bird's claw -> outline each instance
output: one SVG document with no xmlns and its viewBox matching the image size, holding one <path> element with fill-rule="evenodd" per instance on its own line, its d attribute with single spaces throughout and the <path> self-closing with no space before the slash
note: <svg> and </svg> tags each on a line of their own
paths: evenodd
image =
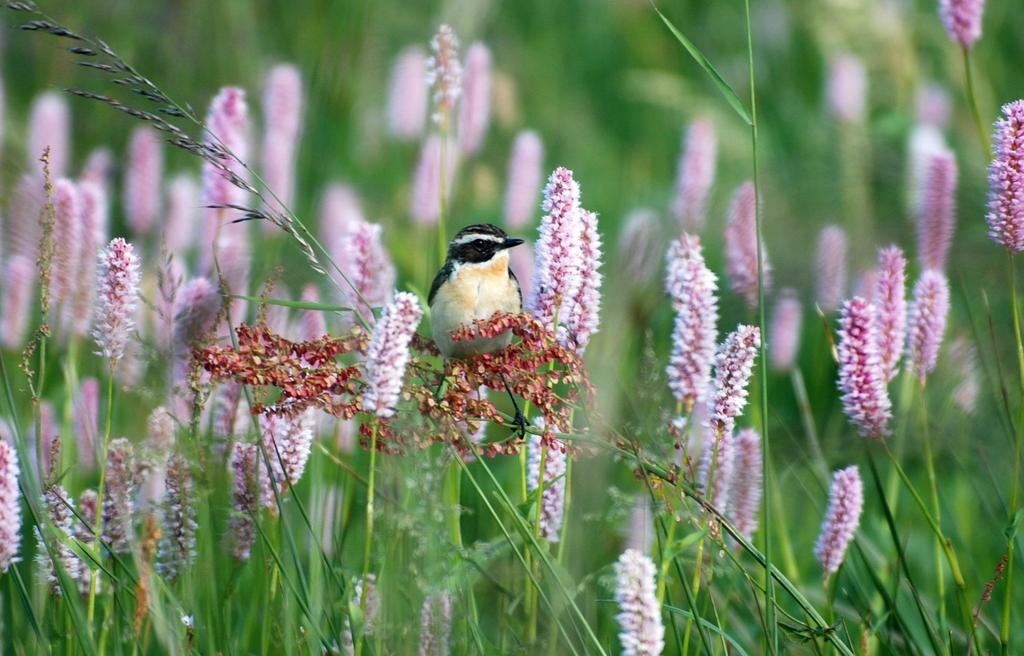
<svg viewBox="0 0 1024 656">
<path fill-rule="evenodd" d="M 527 420 L 520 410 L 517 407 L 516 412 L 512 422 L 512 425 L 521 438 L 525 438 L 527 425 Z"/>
</svg>

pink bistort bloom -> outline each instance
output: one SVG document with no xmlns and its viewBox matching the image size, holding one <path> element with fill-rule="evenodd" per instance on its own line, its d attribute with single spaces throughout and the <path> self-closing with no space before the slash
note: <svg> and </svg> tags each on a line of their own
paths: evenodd
<svg viewBox="0 0 1024 656">
<path fill-rule="evenodd" d="M 829 496 L 829 505 L 815 549 L 815 556 L 821 564 L 826 577 L 836 572 L 842 563 L 848 546 L 856 533 L 863 508 L 863 484 L 856 466 L 851 466 L 834 473 Z"/>
<path fill-rule="evenodd" d="M 666 372 L 669 386 L 675 398 L 688 410 L 705 400 L 717 344 L 717 322 L 718 316 L 717 279 L 704 262 L 699 237 L 684 233 L 680 238 L 672 243 L 668 252 L 668 274 L 666 283 L 676 314 L 672 338 L 672 351 Z"/>
<path fill-rule="evenodd" d="M 1024 249 L 1024 100 L 1017 100 L 1002 107 L 1003 118 L 995 122 L 993 137 L 993 159 L 989 167 L 989 187 L 987 220 L 990 238 L 1017 254 Z"/>
<path fill-rule="evenodd" d="M 427 62 L 427 84 L 434 89 L 434 101 L 436 109 L 434 121 L 446 125 L 462 93 L 462 68 L 458 55 L 459 41 L 453 29 L 448 24 L 442 24 L 431 42 L 432 55 Z"/>
<path fill-rule="evenodd" d="M 953 236 L 955 216 L 955 197 L 957 182 L 957 164 L 952 152 L 947 150 L 933 155 L 927 169 L 917 222 L 918 258 L 923 269 L 944 270 Z"/>
<path fill-rule="evenodd" d="M 483 43 L 474 43 L 466 50 L 465 70 L 462 99 L 459 116 L 458 135 L 459 144 L 463 153 L 467 155 L 475 153 L 481 148 L 490 122 L 492 85 L 491 80 L 491 52 Z"/>
<path fill-rule="evenodd" d="M 829 63 L 827 86 L 827 97 L 829 109 L 839 123 L 862 123 L 865 114 L 867 81 L 865 69 L 860 59 L 848 53 L 842 53 L 833 57 Z"/>
<path fill-rule="evenodd" d="M 888 422 L 891 416 L 891 404 L 886 387 L 885 371 L 879 351 L 879 337 L 875 307 L 860 297 L 854 297 L 845 303 L 840 314 L 838 336 L 839 377 L 838 381 L 845 413 L 851 422 L 856 426 L 861 435 L 878 438 L 885 437 L 889 432 Z"/>
<path fill-rule="evenodd" d="M 66 98 L 58 91 L 45 91 L 34 98 L 30 109 L 26 139 L 27 169 L 35 173 L 37 181 L 42 179 L 42 165 L 39 160 L 45 150 L 49 147 L 49 168 L 51 176 L 55 179 L 66 175 L 71 154 L 71 113 Z"/>
<path fill-rule="evenodd" d="M 878 348 L 887 383 L 892 380 L 899 371 L 899 362 L 903 352 L 906 327 L 906 260 L 901 250 L 896 245 L 879 250 L 877 275 L 873 291 L 874 303 L 877 310 Z"/>
<path fill-rule="evenodd" d="M 664 638 L 665 631 L 661 616 L 661 607 L 656 594 L 656 568 L 654 562 L 647 556 L 633 549 L 627 549 L 619 558 L 614 567 L 616 579 L 615 595 L 619 610 L 616 619 L 620 626 L 619 638 L 623 656 L 656 656 L 662 653 L 665 645 Z"/>
<path fill-rule="evenodd" d="M 792 289 L 781 290 L 773 312 L 769 334 L 768 355 L 771 366 L 777 371 L 785 372 L 794 368 L 798 354 L 800 339 L 803 308 Z"/>
<path fill-rule="evenodd" d="M 527 447 L 527 486 L 530 491 L 537 490 L 540 485 L 541 460 L 544 459 L 544 489 L 541 501 L 539 535 L 550 542 L 559 542 L 564 516 L 565 492 L 565 476 L 568 456 L 562 449 L 563 445 L 549 446 L 542 449 L 542 437 L 538 435 L 531 435 Z"/>
<path fill-rule="evenodd" d="M 939 0 L 939 16 L 950 38 L 963 48 L 970 49 L 982 35 L 982 15 L 984 7 L 984 0 Z"/>
<path fill-rule="evenodd" d="M 566 311 L 581 287 L 582 247 L 583 223 L 581 217 L 580 190 L 570 170 L 559 166 L 551 175 L 545 190 L 545 196 L 542 207 L 546 214 L 542 217 L 535 249 L 534 273 L 531 292 L 526 303 L 526 309 L 551 330 L 556 330 L 555 319 L 561 324 L 565 321 Z"/>
<path fill-rule="evenodd" d="M 679 162 L 674 199 L 670 210 L 684 230 L 698 232 L 704 228 L 708 196 L 714 181 L 717 155 L 717 140 L 712 123 L 704 119 L 697 119 L 690 124 L 685 135 L 684 150 Z"/>
<path fill-rule="evenodd" d="M 599 270 L 601 263 L 601 239 L 598 230 L 597 214 L 584 210 L 579 214 L 582 226 L 581 235 L 580 286 L 567 311 L 566 326 L 569 340 L 574 346 L 577 352 L 582 355 L 592 335 L 597 332 L 600 320 L 599 315 L 601 300 L 601 289 L 602 276 Z"/>
<path fill-rule="evenodd" d="M 295 188 L 295 165 L 303 123 L 303 81 L 300 73 L 294 65 L 280 64 L 270 68 L 265 80 L 263 97 L 264 129 L 262 148 L 262 165 L 263 179 L 272 194 L 268 202 L 273 209 L 281 211 L 293 203 Z M 270 221 L 264 221 L 265 232 L 277 228 Z M 274 197 L 281 203 L 275 202 Z"/>
<path fill-rule="evenodd" d="M 742 297 L 749 307 L 755 307 L 758 300 L 758 245 L 756 215 L 757 210 L 754 185 L 750 182 L 745 182 L 735 191 L 730 205 L 724 237 L 725 243 L 725 255 L 728 278 L 733 292 Z M 769 290 L 771 283 L 771 268 L 768 261 L 767 254 L 762 245 L 762 275 L 765 292 Z"/>
<path fill-rule="evenodd" d="M 738 432 L 734 439 L 736 451 L 732 484 L 730 492 L 730 520 L 741 535 L 749 540 L 758 526 L 758 519 L 763 491 L 761 437 L 757 431 L 749 428 Z"/>
<path fill-rule="evenodd" d="M 508 166 L 504 212 L 505 226 L 514 229 L 520 229 L 530 224 L 537 207 L 538 190 L 541 184 L 544 154 L 543 143 L 537 133 L 527 130 L 519 133 L 514 140 Z"/>
<path fill-rule="evenodd" d="M 161 191 L 164 161 L 161 140 L 155 129 L 148 126 L 141 126 L 134 130 L 130 139 L 124 173 L 123 204 L 126 221 L 134 234 L 140 236 L 149 233 L 161 215 Z"/>
<path fill-rule="evenodd" d="M 19 561 L 18 555 L 21 525 L 21 496 L 18 483 L 19 471 L 17 454 L 13 444 L 0 438 L 0 573 L 5 573 L 12 564 Z"/>
<path fill-rule="evenodd" d="M 923 383 L 928 375 L 934 370 L 945 330 L 950 306 L 948 281 L 945 275 L 936 270 L 925 270 L 920 276 L 914 288 L 912 300 L 908 312 L 907 347 L 907 359 L 917 378 Z"/>
<path fill-rule="evenodd" d="M 741 415 L 747 401 L 748 393 L 748 386 L 756 356 L 760 347 L 760 331 L 756 326 L 739 325 L 735 331 L 729 334 L 720 346 L 715 356 L 715 375 L 711 394 L 708 400 L 709 425 L 716 436 L 727 436 L 732 434 L 735 424 L 735 419 Z"/>
<path fill-rule="evenodd" d="M 837 225 L 828 225 L 820 231 L 817 247 L 816 303 L 823 312 L 830 313 L 838 309 L 846 293 L 847 275 L 847 236 L 845 230 Z"/>
<path fill-rule="evenodd" d="M 140 265 L 133 246 L 121 238 L 115 238 L 100 254 L 97 286 L 95 320 L 92 334 L 100 350 L 99 354 L 114 363 L 122 358 L 136 325 L 135 320 L 139 297 Z"/>
<path fill-rule="evenodd" d="M 363 410 L 385 418 L 392 415 L 400 394 L 407 364 L 410 356 L 409 343 L 415 333 L 423 314 L 416 296 L 407 292 L 398 292 L 383 312 L 373 331 L 366 355 L 366 388 L 363 394 Z"/>
<path fill-rule="evenodd" d="M 397 57 L 392 68 L 389 88 L 388 107 L 388 126 L 390 134 L 401 140 L 410 140 L 420 136 L 424 129 L 428 106 L 427 59 L 422 49 L 416 46 L 411 46 L 401 51 Z"/>
</svg>

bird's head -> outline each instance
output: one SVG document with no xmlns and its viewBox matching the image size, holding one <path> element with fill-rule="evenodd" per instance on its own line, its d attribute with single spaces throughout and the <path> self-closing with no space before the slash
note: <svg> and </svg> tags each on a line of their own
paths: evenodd
<svg viewBox="0 0 1024 656">
<path fill-rule="evenodd" d="M 475 264 L 487 262 L 508 249 L 524 243 L 522 239 L 510 237 L 500 228 L 491 224 L 474 224 L 460 230 L 449 243 L 447 257 L 449 261 L 458 264 Z"/>
</svg>

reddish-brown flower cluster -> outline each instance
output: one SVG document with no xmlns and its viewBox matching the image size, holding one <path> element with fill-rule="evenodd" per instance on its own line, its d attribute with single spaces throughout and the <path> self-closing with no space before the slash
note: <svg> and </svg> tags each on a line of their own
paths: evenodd
<svg viewBox="0 0 1024 656">
<path fill-rule="evenodd" d="M 338 356 L 365 350 L 367 338 L 366 333 L 355 328 L 347 337 L 339 339 L 326 336 L 310 341 L 293 342 L 275 334 L 265 325 L 252 326 L 242 325 L 237 330 L 238 347 L 215 345 L 195 351 L 194 355 L 214 380 L 233 380 L 268 393 L 274 388 L 281 394 L 272 402 L 268 394 L 253 404 L 253 414 L 269 413 L 294 416 L 310 407 L 318 407 L 336 416 L 351 418 L 359 411 L 359 393 L 363 385 L 360 366 L 337 363 Z"/>
<path fill-rule="evenodd" d="M 438 351 L 432 341 L 415 335 L 410 345 L 412 355 L 400 399 L 414 403 L 418 412 L 398 412 L 392 418 L 367 417 L 360 425 L 363 446 L 368 446 L 375 430 L 379 450 L 399 454 L 411 443 L 424 448 L 435 442 L 449 442 L 465 454 L 471 450 L 467 441 L 484 422 L 511 423 L 479 389 L 485 387 L 496 392 L 489 397 L 499 399 L 506 395 L 506 385 L 533 417 L 542 416 L 546 441 L 551 442 L 555 433 L 570 430 L 572 409 L 594 393 L 583 371 L 583 363 L 574 351 L 560 344 L 553 333 L 528 314 L 500 314 L 453 332 L 454 341 L 496 337 L 511 331 L 513 342 L 500 351 L 448 362 L 439 392 Z M 344 364 L 344 355 L 365 353 L 369 336 L 357 327 L 345 338 L 324 337 L 310 341 L 294 342 L 274 334 L 266 325 L 242 326 L 237 329 L 237 347 L 217 345 L 195 350 L 195 357 L 214 380 L 230 380 L 257 388 L 259 396 L 251 411 L 292 416 L 312 406 L 348 419 L 361 412 L 365 374 L 363 361 Z M 522 440 L 517 438 L 487 445 L 484 449 L 488 455 L 517 452 Z"/>
<path fill-rule="evenodd" d="M 570 412 L 582 401 L 591 398 L 593 390 L 583 370 L 582 362 L 573 349 L 560 345 L 554 334 L 529 314 L 497 314 L 486 320 L 481 320 L 452 333 L 453 341 L 460 341 L 497 337 L 509 332 L 513 335 L 512 343 L 504 349 L 462 361 L 454 360 L 448 363 L 440 396 L 436 394 L 434 386 L 412 386 L 410 392 L 419 405 L 420 413 L 431 420 L 430 441 L 451 442 L 462 450 L 469 449 L 464 437 L 473 433 L 480 421 L 508 422 L 488 399 L 476 393 L 479 388 L 486 387 L 496 392 L 491 398 L 501 398 L 508 390 L 542 416 L 548 440 L 557 431 L 565 432 L 570 429 Z M 516 439 L 486 446 L 488 455 L 517 452 L 522 441 Z M 423 379 L 436 381 L 436 377 L 421 368 L 418 372 Z"/>
</svg>

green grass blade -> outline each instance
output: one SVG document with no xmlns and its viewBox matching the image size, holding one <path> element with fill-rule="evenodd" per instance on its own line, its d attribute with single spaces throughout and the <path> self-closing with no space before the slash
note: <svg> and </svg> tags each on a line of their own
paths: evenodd
<svg viewBox="0 0 1024 656">
<path fill-rule="evenodd" d="M 672 24 L 672 22 L 652 3 L 652 7 L 673 35 L 692 57 L 704 70 L 711 78 L 727 102 L 732 108 L 748 126 L 754 125 L 750 114 L 736 93 L 720 74 L 714 66 L 694 44 Z"/>
</svg>

